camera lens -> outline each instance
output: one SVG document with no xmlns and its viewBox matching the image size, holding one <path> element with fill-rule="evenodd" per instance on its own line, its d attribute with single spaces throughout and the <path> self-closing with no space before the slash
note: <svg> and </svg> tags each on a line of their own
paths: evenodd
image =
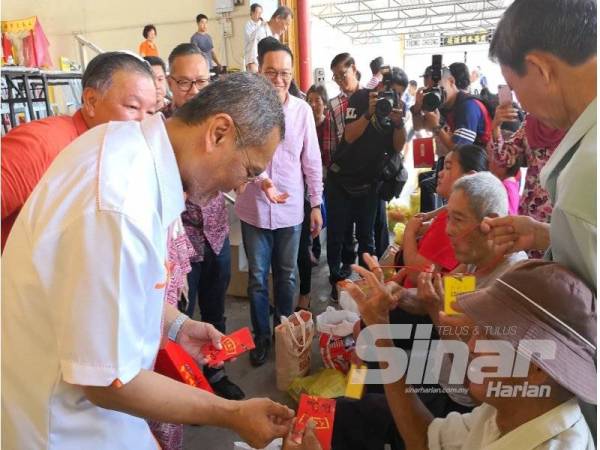
<svg viewBox="0 0 600 450">
<path fill-rule="evenodd" d="M 390 115 L 393 109 L 393 106 L 392 101 L 386 98 L 382 98 L 377 101 L 375 111 L 376 115 L 380 117 L 386 117 Z"/>
<path fill-rule="evenodd" d="M 430 112 L 434 111 L 440 107 L 442 102 L 441 93 L 439 89 L 435 88 L 426 93 L 423 97 L 423 110 Z"/>
</svg>

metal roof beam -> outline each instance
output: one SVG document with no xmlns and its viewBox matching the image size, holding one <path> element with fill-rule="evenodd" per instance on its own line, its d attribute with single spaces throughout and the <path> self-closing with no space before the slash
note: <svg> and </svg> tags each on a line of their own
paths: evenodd
<svg viewBox="0 0 600 450">
<path fill-rule="evenodd" d="M 366 30 L 357 30 L 345 32 L 349 37 L 353 38 L 358 35 L 367 31 L 369 31 L 374 34 L 385 35 L 385 36 L 398 35 L 413 33 L 420 33 L 437 32 L 441 33 L 457 31 L 464 32 L 476 32 L 485 29 L 494 28 L 496 24 L 494 21 L 489 21 L 473 21 L 451 22 L 441 27 L 438 25 L 424 25 L 417 28 L 413 27 L 406 29 L 392 27 Z"/>
<path fill-rule="evenodd" d="M 471 22 L 475 20 L 485 21 L 498 19 L 501 17 L 503 10 L 495 10 L 497 11 L 475 12 L 437 15 L 433 16 L 418 17 L 407 19 L 364 20 L 345 21 L 345 23 L 335 22 L 324 20 L 328 24 L 335 27 L 341 31 L 346 33 L 354 31 L 360 31 L 364 29 L 371 29 L 372 27 L 389 28 L 396 28 L 404 30 L 420 27 L 424 25 L 443 26 L 449 23 Z"/>
<path fill-rule="evenodd" d="M 434 2 L 430 1 L 420 3 L 417 5 L 401 5 L 394 1 L 392 6 L 392 0 L 388 0 L 388 6 L 372 8 L 368 4 L 368 0 L 347 2 L 346 5 L 353 5 L 352 8 L 341 7 L 339 2 L 321 5 L 315 5 L 311 6 L 313 14 L 322 19 L 333 19 L 342 16 L 358 15 L 371 13 L 384 14 L 389 13 L 393 13 L 403 17 L 416 17 L 423 14 L 422 12 L 418 13 L 414 16 L 408 12 L 416 11 L 430 11 L 434 14 L 443 13 L 448 13 L 448 11 L 436 11 L 436 9 L 445 8 L 453 8 L 453 13 L 458 10 L 465 11 L 480 11 L 500 9 L 504 11 L 503 0 L 468 0 L 463 2 L 449 1 Z"/>
</svg>

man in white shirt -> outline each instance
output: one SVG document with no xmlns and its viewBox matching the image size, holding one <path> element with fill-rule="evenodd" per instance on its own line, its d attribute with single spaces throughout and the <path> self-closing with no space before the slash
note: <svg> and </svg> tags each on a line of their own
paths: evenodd
<svg viewBox="0 0 600 450">
<path fill-rule="evenodd" d="M 254 34 L 258 27 L 263 23 L 262 14 L 263 9 L 261 5 L 257 3 L 253 3 L 250 8 L 250 19 L 246 23 L 244 29 L 244 53 L 242 56 L 244 60 L 244 67 L 246 67 L 245 59 L 246 53 L 246 49 L 251 43 Z"/>
<path fill-rule="evenodd" d="M 281 6 L 276 9 L 269 21 L 258 26 L 253 35 L 245 47 L 245 58 L 246 70 L 249 72 L 258 72 L 258 43 L 263 39 L 267 37 L 272 36 L 280 40 L 283 35 L 292 23 L 293 13 L 291 9 L 285 6 Z"/>
<path fill-rule="evenodd" d="M 201 363 L 201 346 L 211 342 L 218 346 L 222 335 L 210 325 L 194 321 L 164 303 L 168 228 L 184 209 L 184 189 L 194 201 L 204 203 L 218 192 L 242 187 L 265 169 L 284 134 L 284 115 L 277 95 L 269 82 L 252 74 L 236 74 L 207 87 L 166 121 L 160 114 L 140 122 L 113 122 L 98 126 L 78 138 L 57 157 L 28 200 L 17 219 L 7 243 L 2 264 L 2 435 L 4 447 L 14 449 L 111 449 L 118 448 L 157 449 L 145 419 L 174 423 L 203 424 L 232 428 L 254 447 L 263 447 L 275 437 L 286 435 L 294 412 L 265 398 L 231 402 L 151 371 L 162 336 L 178 342 Z"/>
<path fill-rule="evenodd" d="M 576 398 L 596 404 L 596 296 L 584 282 L 567 269 L 553 262 L 532 260 L 519 263 L 485 288 L 459 296 L 454 308 L 464 314 L 456 316 L 441 315 L 443 327 L 439 331 L 449 339 L 459 339 L 456 329 L 468 343 L 467 371 L 469 394 L 483 404 L 467 414 L 450 413 L 445 419 L 434 418 L 405 380 L 406 369 L 398 380 L 384 385 L 387 400 L 406 448 L 438 450 L 497 450 L 515 448 L 522 450 L 548 450 L 558 448 L 595 449 L 592 437 Z M 394 283 L 383 284 L 383 273 L 376 260 L 366 255 L 370 270 L 355 266 L 355 270 L 364 277 L 370 288 L 368 296 L 355 284 L 349 285 L 349 291 L 357 302 L 363 319 L 368 326 L 380 325 L 377 330 L 378 344 L 374 351 L 378 356 L 382 369 L 388 368 L 394 345 L 388 324 L 390 307 L 402 297 L 404 290 Z M 508 360 L 511 367 L 503 367 Z"/>
</svg>

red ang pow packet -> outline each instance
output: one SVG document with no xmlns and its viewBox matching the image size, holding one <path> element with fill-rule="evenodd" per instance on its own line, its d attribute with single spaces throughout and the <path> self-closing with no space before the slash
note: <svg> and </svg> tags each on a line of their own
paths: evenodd
<svg viewBox="0 0 600 450">
<path fill-rule="evenodd" d="M 300 440 L 309 419 L 312 419 L 315 424 L 315 434 L 323 450 L 331 450 L 331 445 L 335 412 L 335 400 L 331 399 L 301 394 L 297 414 L 297 418 L 293 433 L 294 439 Z"/>
<path fill-rule="evenodd" d="M 202 371 L 192 357 L 178 344 L 169 340 L 164 348 L 159 350 L 155 364 L 155 371 L 161 374 L 176 380 L 204 390 L 213 393 L 212 388 L 204 376 Z"/>
<path fill-rule="evenodd" d="M 210 366 L 216 366 L 223 362 L 227 361 L 255 348 L 255 344 L 249 328 L 245 327 L 221 339 L 222 349 L 218 349 L 212 344 L 208 344 L 202 347 L 202 352 L 207 360 L 207 364 Z"/>
</svg>

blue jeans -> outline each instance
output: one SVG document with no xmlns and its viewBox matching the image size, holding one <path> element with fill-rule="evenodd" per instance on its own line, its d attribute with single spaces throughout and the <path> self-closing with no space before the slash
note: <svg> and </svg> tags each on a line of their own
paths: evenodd
<svg viewBox="0 0 600 450">
<path fill-rule="evenodd" d="M 249 276 L 248 285 L 248 295 L 251 305 L 251 319 L 255 337 L 271 338 L 270 311 L 268 292 L 268 281 L 269 269 L 272 268 L 275 311 L 275 324 L 279 323 L 280 316 L 289 316 L 293 311 L 293 303 L 296 284 L 295 272 L 302 224 L 273 230 L 258 228 L 242 221 L 241 226 L 243 242 L 248 261 Z"/>
</svg>

